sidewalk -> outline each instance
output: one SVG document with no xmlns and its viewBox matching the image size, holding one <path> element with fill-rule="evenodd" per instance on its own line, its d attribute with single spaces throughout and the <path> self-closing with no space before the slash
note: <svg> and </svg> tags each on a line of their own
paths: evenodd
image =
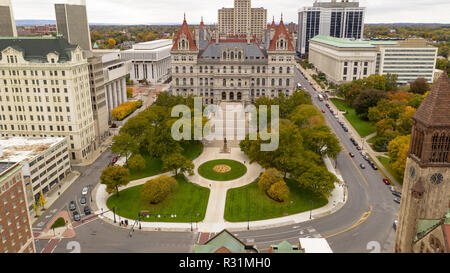
<svg viewBox="0 0 450 273">
<path fill-rule="evenodd" d="M 85 162 L 78 164 L 72 164 L 72 166 L 77 167 L 79 167 L 88 166 L 92 164 L 101 156 L 103 152 L 107 149 L 108 145 L 112 144 L 113 136 L 109 136 L 97 149 L 97 150 L 92 153 L 90 157 L 90 159 Z"/>
<path fill-rule="evenodd" d="M 234 181 L 224 182 L 210 181 L 203 178 L 199 179 L 197 172 L 188 179 L 194 181 L 199 185 L 207 187 L 211 184 L 211 191 L 207 210 L 205 218 L 202 222 L 192 224 L 192 228 L 199 232 L 219 232 L 226 228 L 232 230 L 246 230 L 248 222 L 233 223 L 227 222 L 223 219 L 225 207 L 226 193 L 229 189 L 243 186 L 252 183 L 259 175 L 263 169 L 258 165 L 249 165 L 247 159 L 246 163 L 248 170 L 247 175 Z M 347 200 L 346 196 L 346 188 L 340 175 L 336 172 L 330 159 L 326 158 L 323 160 L 329 171 L 336 175 L 341 182 L 335 184 L 336 187 L 329 198 L 329 202 L 326 206 L 312 211 L 312 219 L 320 218 L 331 214 L 342 208 Z M 293 223 L 298 223 L 310 221 L 310 211 L 299 214 L 266 220 L 250 222 L 251 229 L 262 229 L 287 225 Z M 110 211 L 107 212 L 106 200 L 111 196 L 105 190 L 107 186 L 100 184 L 94 189 L 94 193 L 97 209 L 96 214 L 99 214 L 99 218 L 113 224 L 114 214 Z M 191 223 L 140 222 L 143 231 L 168 231 L 187 232 L 191 230 Z M 204 152 L 196 161 L 196 165 L 206 161 L 211 160 L 210 156 L 217 160 L 217 152 L 213 151 L 220 148 L 207 148 Z M 124 189 L 142 184 L 149 180 L 161 175 L 147 178 L 131 182 L 128 186 L 120 189 Z M 239 157 L 236 157 L 237 149 L 230 154 L 220 154 L 220 158 L 232 158 L 239 161 Z M 128 220 L 130 229 L 136 221 L 120 217 L 121 220 Z M 116 214 L 116 222 L 119 218 Z"/>
<path fill-rule="evenodd" d="M 72 184 L 75 181 L 79 178 L 81 174 L 80 173 L 76 171 L 72 171 L 63 181 L 62 183 L 58 184 L 62 188 L 58 188 L 48 195 L 46 195 L 46 199 L 47 203 L 45 204 L 45 208 L 50 208 L 52 205 Z M 30 214 L 31 218 L 31 224 L 33 225 L 40 217 L 45 211 L 42 211 L 42 209 L 39 209 L 38 213 L 39 217 L 35 217 L 35 214 L 32 210 Z"/>
</svg>

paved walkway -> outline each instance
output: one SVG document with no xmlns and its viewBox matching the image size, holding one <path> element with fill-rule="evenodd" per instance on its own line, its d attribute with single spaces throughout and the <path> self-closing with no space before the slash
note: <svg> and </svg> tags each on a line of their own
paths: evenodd
<svg viewBox="0 0 450 273">
<path fill-rule="evenodd" d="M 237 148 L 232 148 L 231 154 L 219 154 L 219 148 L 205 148 L 201 156 L 193 161 L 196 166 L 210 160 L 221 159 L 232 159 L 238 161 L 245 162 L 248 170 L 247 174 L 236 180 L 224 182 L 212 181 L 199 176 L 197 172 L 188 179 L 194 183 L 211 189 L 210 197 L 208 202 L 208 206 L 205 218 L 202 222 L 192 224 L 186 223 L 141 222 L 142 229 L 149 231 L 159 230 L 170 231 L 190 231 L 192 228 L 200 232 L 219 232 L 226 228 L 230 230 L 246 230 L 249 222 L 232 223 L 225 221 L 223 217 L 225 210 L 226 194 L 229 189 L 243 186 L 251 183 L 256 180 L 259 175 L 264 169 L 255 163 L 250 165 L 246 156 Z M 345 189 L 342 178 L 334 168 L 331 160 L 326 158 L 325 163 L 330 172 L 336 175 L 342 183 L 336 183 L 336 187 L 329 198 L 329 202 L 326 206 L 312 211 L 312 218 L 314 219 L 326 216 L 338 210 L 344 205 L 347 200 L 344 196 L 346 196 Z M 283 226 L 292 223 L 298 223 L 310 221 L 310 211 L 299 214 L 267 220 L 250 222 L 250 229 L 263 229 L 272 227 Z M 100 209 L 96 211 L 100 218 L 113 224 L 114 214 L 107 209 L 106 202 L 111 195 L 105 192 L 106 186 L 99 184 L 94 191 L 96 206 Z M 125 187 L 119 188 L 121 190 L 143 184 L 149 180 L 159 177 L 160 175 L 133 181 Z M 130 223 L 128 228 L 131 228 L 136 220 L 127 219 Z M 170 172 L 163 175 L 172 175 Z M 121 220 L 126 220 L 126 218 L 121 217 Z"/>
</svg>

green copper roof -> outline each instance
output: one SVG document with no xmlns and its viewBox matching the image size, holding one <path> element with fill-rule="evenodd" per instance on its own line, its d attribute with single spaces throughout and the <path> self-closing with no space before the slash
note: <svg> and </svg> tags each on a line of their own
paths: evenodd
<svg viewBox="0 0 450 273">
<path fill-rule="evenodd" d="M 381 41 L 359 40 L 354 40 L 342 38 L 331 37 L 331 36 L 318 35 L 311 39 L 311 40 L 319 43 L 323 43 L 329 45 L 341 48 L 375 48 L 375 45 L 385 44 L 388 45 L 394 45 L 397 43 L 394 41 Z"/>
<path fill-rule="evenodd" d="M 245 253 L 245 245 L 240 241 L 226 231 L 223 231 L 216 236 L 204 245 L 194 245 L 194 253 L 215 253 L 219 249 L 223 247 L 227 248 L 227 249 L 233 253 Z"/>
<path fill-rule="evenodd" d="M 298 246 L 292 245 L 288 242 L 286 241 L 284 241 L 277 245 L 272 245 L 273 253 L 304 253 L 303 251 L 298 249 Z"/>
<path fill-rule="evenodd" d="M 437 226 L 440 225 L 441 221 L 442 220 L 419 220 L 418 224 L 417 231 L 415 239 L 416 241 L 423 237 L 425 235 L 431 230 Z"/>
</svg>

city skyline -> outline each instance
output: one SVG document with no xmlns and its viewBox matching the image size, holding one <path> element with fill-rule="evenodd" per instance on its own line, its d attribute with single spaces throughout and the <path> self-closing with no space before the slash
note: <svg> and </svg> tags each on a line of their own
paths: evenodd
<svg viewBox="0 0 450 273">
<path fill-rule="evenodd" d="M 90 23 L 120 24 L 179 24 L 183 18 L 185 12 L 189 24 L 198 24 L 203 16 L 205 24 L 217 24 L 217 8 L 232 6 L 233 0 L 221 1 L 206 1 L 194 0 L 185 5 L 178 3 L 174 0 L 169 0 L 161 2 L 148 2 L 137 0 L 133 1 L 103 0 L 92 1 L 88 0 L 87 5 L 88 18 Z M 446 13 L 450 8 L 450 2 L 443 0 L 436 1 L 426 0 L 405 0 L 393 2 L 386 0 L 373 1 L 361 0 L 359 5 L 367 8 L 366 24 L 385 23 L 450 23 L 450 19 Z M 67 0 L 12 0 L 13 8 L 16 20 L 54 20 L 55 16 L 53 5 L 57 3 L 67 3 Z M 268 11 L 267 21 L 272 21 L 273 15 L 278 22 L 282 12 L 285 22 L 297 22 L 297 13 L 300 8 L 313 5 L 314 1 L 310 0 L 274 2 L 267 0 L 252 0 L 252 7 L 265 7 Z M 171 10 L 172 14 L 168 16 L 160 10 Z M 106 5 L 109 12 L 104 13 Z M 124 13 L 124 6 L 128 12 Z M 389 9 L 384 8 L 389 4 Z M 441 7 L 436 10 L 436 6 Z"/>
</svg>

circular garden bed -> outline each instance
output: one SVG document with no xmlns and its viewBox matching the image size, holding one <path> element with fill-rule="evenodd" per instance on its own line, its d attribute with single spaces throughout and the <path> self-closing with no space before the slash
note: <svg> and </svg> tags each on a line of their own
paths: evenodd
<svg viewBox="0 0 450 273">
<path fill-rule="evenodd" d="M 246 174 L 247 170 L 246 166 L 239 162 L 232 160 L 222 159 L 220 160 L 215 160 L 206 162 L 201 165 L 198 169 L 198 173 L 203 177 L 210 180 L 221 181 L 227 181 L 234 180 L 241 177 Z"/>
</svg>

